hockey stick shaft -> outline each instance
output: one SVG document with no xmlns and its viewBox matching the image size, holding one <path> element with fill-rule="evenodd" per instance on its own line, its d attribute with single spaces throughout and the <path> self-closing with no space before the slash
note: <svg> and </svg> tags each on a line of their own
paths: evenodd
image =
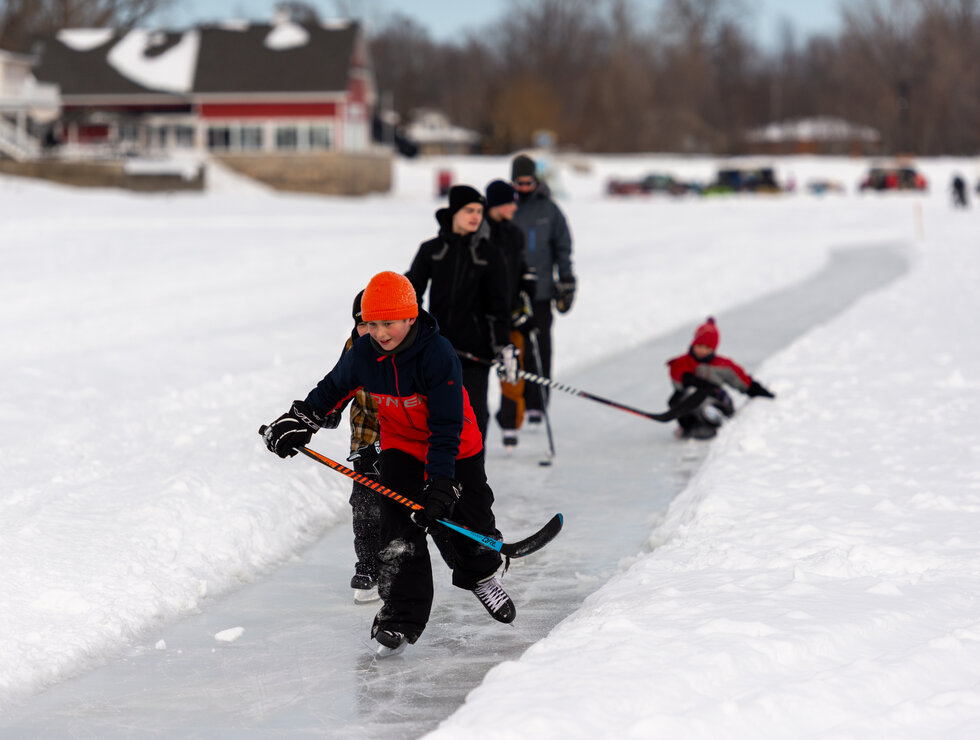
<svg viewBox="0 0 980 740">
<path fill-rule="evenodd" d="M 661 413 L 648 412 L 599 396 L 524 370 L 518 370 L 518 376 L 535 383 L 603 404 L 656 421 L 667 422 L 692 411 L 705 399 L 706 393 L 700 391 L 677 407 Z M 474 362 L 491 367 L 499 367 L 500 363 L 478 357 L 466 351 L 456 350 L 459 356 Z"/>
<path fill-rule="evenodd" d="M 540 531 L 517 543 L 509 544 L 499 539 L 473 531 L 462 525 L 447 519 L 435 520 L 440 524 L 469 538 L 490 549 L 511 557 L 520 557 L 541 548 L 560 531 L 563 519 L 561 514 L 556 514 Z M 360 484 L 414 511 L 422 511 L 424 507 L 378 482 L 343 465 L 316 451 L 304 446 L 293 449 L 342 474 Z M 259 434 L 264 436 L 267 428 L 264 424 L 259 430 Z M 555 529 L 556 518 L 558 522 Z"/>
<path fill-rule="evenodd" d="M 550 457 L 554 458 L 556 453 L 553 438 L 552 430 L 548 410 L 548 406 L 550 394 L 546 392 L 542 392 L 542 414 L 544 418 Z M 536 368 L 542 369 L 542 362 L 538 337 L 538 329 L 534 328 L 527 334 L 532 348 Z"/>
</svg>

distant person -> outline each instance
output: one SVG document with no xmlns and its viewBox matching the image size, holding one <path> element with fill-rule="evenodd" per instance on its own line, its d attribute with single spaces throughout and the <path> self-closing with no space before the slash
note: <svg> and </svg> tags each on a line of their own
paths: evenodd
<svg viewBox="0 0 980 740">
<path fill-rule="evenodd" d="M 714 319 L 710 317 L 696 330 L 691 346 L 686 354 L 672 359 L 667 363 L 671 381 L 675 390 L 667 404 L 672 408 L 678 406 L 683 400 L 701 388 L 709 393 L 707 398 L 695 411 L 678 418 L 681 436 L 702 439 L 714 437 L 724 420 L 734 414 L 734 404 L 723 386 L 727 385 L 752 397 L 775 398 L 775 395 L 747 374 L 743 368 L 730 359 L 715 353 L 720 340 L 720 336 Z"/>
<path fill-rule="evenodd" d="M 456 185 L 449 189 L 448 207 L 435 212 L 440 231 L 436 237 L 421 244 L 407 273 L 420 301 L 428 289 L 428 310 L 439 324 L 439 332 L 457 349 L 485 359 L 501 358 L 509 352 L 509 318 L 510 302 L 505 262 L 500 251 L 489 243 L 490 228 L 484 221 L 485 199 L 479 191 L 467 185 Z M 485 441 L 489 416 L 488 405 L 489 367 L 462 358 L 463 383 L 468 393 L 481 434 Z"/>
<path fill-rule="evenodd" d="M 506 262 L 510 302 L 510 341 L 517 353 L 516 359 L 519 369 L 524 369 L 530 344 L 522 330 L 530 326 L 537 280 L 535 272 L 527 263 L 523 232 L 511 222 L 517 209 L 517 192 L 510 184 L 502 180 L 496 180 L 488 184 L 486 191 L 487 216 L 486 221 L 490 228 L 490 241 L 495 247 L 499 248 Z M 500 407 L 495 417 L 502 430 L 504 448 L 508 451 L 518 444 L 518 432 L 522 423 L 525 409 L 524 392 L 525 380 L 514 376 L 514 382 L 506 382 L 506 378 L 502 379 Z"/>
<path fill-rule="evenodd" d="M 533 313 L 528 330 L 536 328 L 541 362 L 532 370 L 543 377 L 550 377 L 553 351 L 552 346 L 552 300 L 559 313 L 567 313 L 572 307 L 576 290 L 576 281 L 572 264 L 572 240 L 570 231 L 562 211 L 553 201 L 547 184 L 539 181 L 535 161 L 523 153 L 512 160 L 511 181 L 519 196 L 518 207 L 512 221 L 524 232 L 527 261 L 537 274 L 537 285 L 532 307 Z M 524 386 L 528 423 L 539 423 L 542 419 L 546 399 L 539 384 L 529 383 Z"/>
<path fill-rule="evenodd" d="M 965 208 L 968 206 L 966 187 L 965 180 L 958 174 L 954 176 L 952 183 L 952 190 L 954 207 Z"/>
</svg>

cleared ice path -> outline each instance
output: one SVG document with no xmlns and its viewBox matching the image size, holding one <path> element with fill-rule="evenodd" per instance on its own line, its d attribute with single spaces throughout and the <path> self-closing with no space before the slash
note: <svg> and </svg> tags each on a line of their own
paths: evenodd
<svg viewBox="0 0 980 740">
<path fill-rule="evenodd" d="M 204 613 L 184 620 L 102 668 L 48 690 L 0 719 L 0 737 L 117 738 L 246 738 L 250 737 L 417 738 L 454 711 L 494 664 L 517 658 L 598 588 L 627 560 L 642 552 L 659 514 L 684 487 L 709 444 L 674 439 L 672 425 L 652 422 L 588 400 L 556 392 L 551 409 L 558 456 L 551 469 L 536 465 L 545 447 L 544 429 L 524 432 L 517 454 L 506 459 L 494 428 L 488 450 L 488 473 L 495 492 L 498 524 L 508 540 L 520 539 L 560 510 L 566 518 L 565 531 L 546 549 L 513 565 L 503 582 L 519 609 L 514 625 L 493 623 L 473 596 L 450 586 L 447 571 L 435 554 L 436 596 L 432 620 L 419 642 L 397 658 L 375 662 L 368 634 L 375 606 L 354 606 L 348 586 L 353 560 L 349 521 L 332 529 L 298 560 L 257 583 L 208 605 Z M 815 325 L 823 323 L 861 296 L 900 276 L 907 267 L 903 251 L 895 245 L 838 250 L 824 270 L 810 280 L 716 317 L 722 332 L 722 348 L 752 372 L 769 356 Z M 653 411 L 661 410 L 669 393 L 663 361 L 685 351 L 694 323 L 562 380 L 595 394 Z M 217 641 L 214 634 L 239 627 L 245 630 L 235 641 Z M 315 464 L 297 457 L 294 465 Z"/>
</svg>

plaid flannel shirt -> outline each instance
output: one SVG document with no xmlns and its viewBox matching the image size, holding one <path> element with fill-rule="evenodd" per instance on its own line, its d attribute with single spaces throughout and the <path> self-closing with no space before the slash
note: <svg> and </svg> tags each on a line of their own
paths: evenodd
<svg viewBox="0 0 980 740">
<path fill-rule="evenodd" d="M 377 413 L 377 404 L 373 397 L 362 388 L 356 394 L 350 405 L 350 415 L 351 437 L 350 448 L 352 452 L 376 442 L 379 436 L 380 428 Z M 353 339 L 348 339 L 345 348 L 345 352 L 350 349 L 353 343 Z"/>
</svg>

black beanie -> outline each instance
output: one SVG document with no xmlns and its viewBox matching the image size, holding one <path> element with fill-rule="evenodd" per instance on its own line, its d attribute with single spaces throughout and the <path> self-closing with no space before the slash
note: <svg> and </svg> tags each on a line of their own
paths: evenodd
<svg viewBox="0 0 980 740">
<path fill-rule="evenodd" d="M 454 216 L 457 212 L 465 206 L 471 203 L 477 203 L 486 206 L 486 202 L 482 194 L 472 187 L 465 185 L 458 185 L 452 187 L 449 191 L 449 213 L 450 217 Z"/>
<path fill-rule="evenodd" d="M 363 321 L 361 313 L 361 307 L 362 297 L 365 290 L 361 290 L 356 296 L 353 302 L 352 311 L 352 317 L 356 324 Z"/>
<path fill-rule="evenodd" d="M 534 160 L 528 156 L 522 154 L 515 157 L 512 162 L 512 167 L 511 180 L 514 181 L 521 177 L 534 177 L 536 180 L 536 164 Z"/>
<path fill-rule="evenodd" d="M 516 202 L 518 196 L 516 190 L 508 183 L 502 180 L 494 180 L 487 186 L 486 195 L 487 208 L 490 209 L 499 205 Z"/>
</svg>

